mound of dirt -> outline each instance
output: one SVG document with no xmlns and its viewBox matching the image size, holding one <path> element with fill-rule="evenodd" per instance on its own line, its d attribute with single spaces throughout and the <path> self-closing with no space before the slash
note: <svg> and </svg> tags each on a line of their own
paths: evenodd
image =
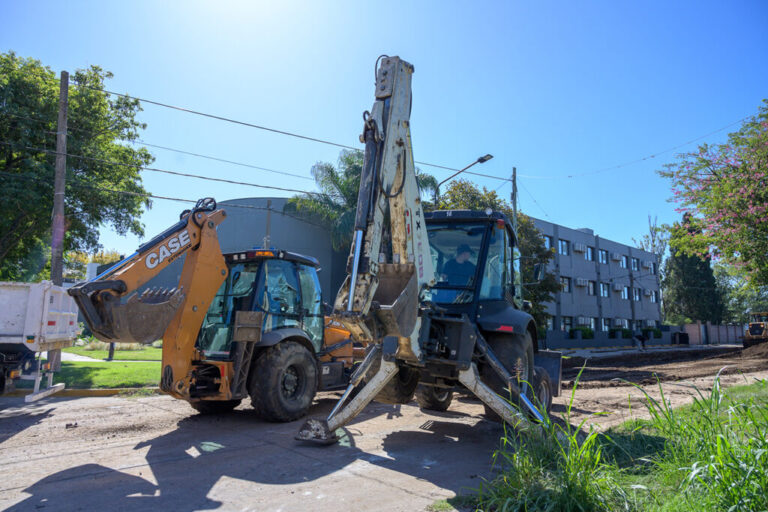
<svg viewBox="0 0 768 512">
<path fill-rule="evenodd" d="M 768 359 L 768 342 L 764 343 L 761 343 L 750 347 L 742 351 L 742 357 L 756 358 L 760 358 L 760 357 Z"/>
</svg>

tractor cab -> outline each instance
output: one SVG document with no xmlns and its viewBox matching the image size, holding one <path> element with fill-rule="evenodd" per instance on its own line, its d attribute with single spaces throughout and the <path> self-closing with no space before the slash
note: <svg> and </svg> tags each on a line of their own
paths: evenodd
<svg viewBox="0 0 768 512">
<path fill-rule="evenodd" d="M 425 213 L 431 255 L 437 283 L 432 287 L 432 301 L 454 313 L 466 313 L 471 317 L 476 316 L 478 308 L 508 308 L 523 309 L 519 266 L 520 257 L 513 228 L 508 218 L 501 212 L 484 212 L 465 210 L 449 210 Z"/>
<path fill-rule="evenodd" d="M 290 328 L 299 329 L 305 333 L 316 352 L 320 351 L 323 343 L 324 320 L 321 289 L 317 274 L 319 263 L 315 258 L 273 249 L 256 249 L 224 254 L 229 273 L 215 296 L 206 314 L 197 339 L 196 347 L 208 359 L 231 359 L 232 345 L 236 312 L 261 312 L 261 333 Z"/>
</svg>

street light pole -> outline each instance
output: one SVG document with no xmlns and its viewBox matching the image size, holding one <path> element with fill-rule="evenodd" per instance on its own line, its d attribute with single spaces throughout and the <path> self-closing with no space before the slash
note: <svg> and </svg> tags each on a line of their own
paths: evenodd
<svg viewBox="0 0 768 512">
<path fill-rule="evenodd" d="M 465 167 L 444 180 L 439 183 L 438 184 L 435 191 L 435 208 L 437 208 L 439 200 L 440 194 L 440 186 L 448 181 L 449 181 L 478 163 L 482 164 L 493 158 L 493 155 L 489 154 L 480 157 L 475 161 Z"/>
</svg>

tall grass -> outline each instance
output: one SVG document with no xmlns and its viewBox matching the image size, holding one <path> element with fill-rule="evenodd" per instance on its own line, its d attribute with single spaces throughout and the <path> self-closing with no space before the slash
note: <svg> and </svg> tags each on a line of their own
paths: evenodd
<svg viewBox="0 0 768 512">
<path fill-rule="evenodd" d="M 561 420 L 546 416 L 541 428 L 525 432 L 505 429 L 500 449 L 494 453 L 494 463 L 500 470 L 498 476 L 478 489 L 476 500 L 477 509 L 487 511 L 594 511 L 639 510 L 677 511 L 688 510 L 735 511 L 768 510 L 768 383 L 762 380 L 753 385 L 724 391 L 718 374 L 709 393 L 696 389 L 693 404 L 677 409 L 672 408 L 659 384 L 660 398 L 656 399 L 643 390 L 649 420 L 634 420 L 602 434 L 589 425 L 588 418 L 574 426 L 570 421 L 578 381 L 578 377 Z"/>
</svg>

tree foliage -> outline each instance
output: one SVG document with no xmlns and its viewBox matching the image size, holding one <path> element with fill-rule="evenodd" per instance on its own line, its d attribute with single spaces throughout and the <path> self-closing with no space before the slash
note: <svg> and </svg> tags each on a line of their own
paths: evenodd
<svg viewBox="0 0 768 512">
<path fill-rule="evenodd" d="M 64 256 L 64 263 L 63 276 L 65 280 L 81 281 L 86 279 L 87 265 L 91 263 L 105 264 L 117 262 L 122 259 L 122 255 L 116 251 L 102 251 L 91 254 L 81 251 L 69 251 Z"/>
<path fill-rule="evenodd" d="M 545 303 L 554 301 L 553 294 L 561 289 L 554 274 L 547 272 L 539 283 L 534 282 L 534 266 L 538 264 L 547 265 L 554 255 L 552 250 L 546 248 L 541 234 L 535 226 L 532 219 L 523 213 L 518 212 L 518 243 L 522 258 L 521 265 L 522 282 L 525 283 L 523 297 L 532 303 L 532 314 L 538 326 L 545 326 L 549 315 L 546 310 Z M 457 209 L 484 210 L 488 208 L 504 212 L 510 219 L 514 216 L 511 205 L 497 195 L 495 191 L 490 191 L 484 187 L 480 189 L 474 183 L 460 179 L 450 183 L 445 193 L 440 196 L 439 209 Z"/>
<path fill-rule="evenodd" d="M 311 172 L 320 192 L 292 197 L 286 205 L 285 211 L 295 212 L 327 226 L 330 230 L 332 246 L 336 250 L 346 250 L 351 246 L 358 194 L 363 165 L 363 153 L 359 151 L 343 150 L 340 154 L 337 166 L 327 162 L 319 162 L 312 167 Z M 437 181 L 434 177 L 416 169 L 417 181 L 421 192 L 430 193 L 436 189 Z"/>
<path fill-rule="evenodd" d="M 122 97 L 112 98 L 100 90 L 112 74 L 95 65 L 72 74 L 69 95 L 67 149 L 67 156 L 65 209 L 66 227 L 64 251 L 96 251 L 99 247 L 99 225 L 111 225 L 120 235 L 129 232 L 143 236 L 143 227 L 138 219 L 144 207 L 150 204 L 139 173 L 141 167 L 151 163 L 154 157 L 144 148 L 136 149 L 121 142 L 136 140 L 145 126 L 136 119 L 140 106 L 138 101 Z M 10 52 L 0 55 L 0 171 L 3 183 L 0 194 L 4 206 L 0 214 L 0 279 L 25 280 L 39 276 L 49 257 L 59 86 L 58 80 L 53 71 L 36 60 L 19 57 Z"/>
<path fill-rule="evenodd" d="M 678 211 L 690 214 L 690 224 L 696 228 L 674 237 L 672 247 L 690 256 L 706 257 L 710 254 L 740 268 L 756 286 L 768 285 L 768 99 L 764 101 L 757 114 L 744 123 L 739 131 L 728 135 L 728 143 L 717 145 L 702 144 L 697 151 L 680 155 L 677 162 L 667 165 L 660 174 L 672 180 L 673 200 L 681 204 Z"/>
<path fill-rule="evenodd" d="M 686 214 L 682 222 L 674 224 L 671 228 L 670 244 L 672 248 L 669 257 L 666 261 L 662 281 L 662 288 L 664 292 L 663 308 L 666 322 L 674 324 L 689 323 L 695 321 L 722 323 L 724 310 L 722 291 L 717 285 L 709 259 L 694 255 L 688 255 L 682 250 L 673 248 L 678 246 L 677 240 L 681 237 L 691 237 L 691 231 L 696 231 L 696 227 L 690 223 L 690 215 Z"/>
<path fill-rule="evenodd" d="M 716 283 L 724 300 L 724 309 L 723 322 L 743 324 L 749 322 L 749 312 L 761 312 L 768 311 L 768 286 L 759 286 L 750 282 L 745 275 L 744 271 L 730 265 L 719 263 L 714 265 L 714 272 Z"/>
</svg>

